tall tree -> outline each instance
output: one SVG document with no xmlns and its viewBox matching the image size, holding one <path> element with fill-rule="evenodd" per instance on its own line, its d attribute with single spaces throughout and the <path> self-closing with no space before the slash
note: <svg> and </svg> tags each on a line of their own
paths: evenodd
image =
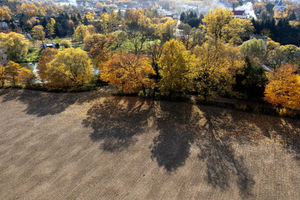
<svg viewBox="0 0 300 200">
<path fill-rule="evenodd" d="M 89 53 L 89 55 L 92 59 L 94 63 L 96 68 L 99 68 L 99 64 L 108 60 L 110 56 L 110 52 L 109 48 L 112 44 L 114 41 L 114 37 L 111 35 L 105 36 L 107 35 L 99 34 L 92 34 L 94 35 L 90 35 L 85 38 L 84 43 L 85 51 L 86 49 Z"/>
<path fill-rule="evenodd" d="M 18 75 L 19 75 L 20 70 L 20 66 L 19 64 L 12 61 L 11 60 L 5 68 L 5 72 L 6 80 L 8 80 L 14 87 L 16 84 Z"/>
<path fill-rule="evenodd" d="M 44 43 L 45 36 L 44 27 L 40 25 L 36 25 L 38 26 L 34 26 L 32 30 L 32 34 L 35 39 L 40 40 Z"/>
<path fill-rule="evenodd" d="M 88 27 L 84 25 L 80 24 L 75 30 L 74 37 L 77 42 L 83 42 L 85 38 L 85 37 L 89 35 Z"/>
<path fill-rule="evenodd" d="M 240 68 L 244 66 L 244 60 L 238 48 L 227 44 L 219 43 L 217 47 L 211 42 L 213 41 L 207 41 L 201 46 L 195 47 L 194 52 L 197 57 L 197 77 L 195 77 L 195 87 L 201 99 L 206 101 L 219 95 L 229 94 L 233 94 L 232 86 L 235 82 L 235 72 Z"/>
<path fill-rule="evenodd" d="M 41 80 L 42 81 L 46 81 L 48 80 L 48 76 L 50 75 L 48 71 L 47 64 L 51 62 L 55 57 L 58 53 L 59 51 L 56 49 L 48 48 L 44 50 L 43 49 L 41 56 L 40 56 L 37 68 L 38 73 Z"/>
<path fill-rule="evenodd" d="M 159 85 L 161 93 L 164 95 L 176 95 L 182 93 L 184 93 L 192 88 L 193 80 L 196 76 L 195 70 L 196 64 L 195 60 L 195 56 L 191 54 L 191 52 L 187 50 L 182 42 L 173 39 L 163 44 L 163 52 L 161 57 L 159 61 L 159 64 L 161 68 L 160 72 L 161 78 Z"/>
</svg>

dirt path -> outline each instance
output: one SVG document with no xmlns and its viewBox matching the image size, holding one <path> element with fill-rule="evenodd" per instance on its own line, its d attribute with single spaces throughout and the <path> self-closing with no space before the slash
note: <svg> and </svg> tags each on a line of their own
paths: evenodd
<svg viewBox="0 0 300 200">
<path fill-rule="evenodd" d="M 300 196 L 300 120 L 284 119 L 268 116 L 251 114 L 220 108 L 172 102 L 156 102 L 130 97 L 113 97 L 97 92 L 74 94 L 59 94 L 17 90 L 0 90 L 0 200 L 17 199 L 71 199 L 82 199 L 86 200 L 103 199 L 205 199 L 267 199 L 298 200 Z"/>
</svg>

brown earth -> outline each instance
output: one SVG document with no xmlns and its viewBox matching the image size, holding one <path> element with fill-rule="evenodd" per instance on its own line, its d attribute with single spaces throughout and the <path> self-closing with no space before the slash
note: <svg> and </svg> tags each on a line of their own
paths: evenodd
<svg viewBox="0 0 300 200">
<path fill-rule="evenodd" d="M 207 106 L 198 106 L 181 102 L 157 102 L 131 97 L 114 97 L 101 91 L 75 94 L 60 94 L 21 90 L 0 90 L 0 200 L 17 199 L 63 199 L 82 199 L 86 200 L 105 199 L 142 199 L 201 199 L 205 200 L 214 199 L 220 200 L 237 199 L 269 199 L 296 200 L 300 199 L 300 120 L 260 115 Z"/>
</svg>

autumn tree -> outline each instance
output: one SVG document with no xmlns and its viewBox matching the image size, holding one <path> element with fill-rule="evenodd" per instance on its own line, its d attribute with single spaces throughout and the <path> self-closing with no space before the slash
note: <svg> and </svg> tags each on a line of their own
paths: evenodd
<svg viewBox="0 0 300 200">
<path fill-rule="evenodd" d="M 38 26 L 34 26 L 32 30 L 32 34 L 35 39 L 40 40 L 43 42 L 45 38 L 45 36 L 44 27 L 40 25 L 36 25 Z"/>
<path fill-rule="evenodd" d="M 213 39 L 216 45 L 217 44 L 219 40 L 220 41 L 228 42 L 234 44 L 240 44 L 242 41 L 242 39 L 248 37 L 254 29 L 251 22 L 247 19 L 243 19 L 235 18 L 233 16 L 233 12 L 227 9 L 215 9 L 217 10 L 210 11 L 206 14 L 202 22 L 206 25 L 204 27 L 206 31 L 206 35 L 208 39 Z"/>
<path fill-rule="evenodd" d="M 135 53 L 141 52 L 143 50 L 145 42 L 153 38 L 155 32 L 155 28 L 150 18 L 145 15 L 145 10 L 141 9 L 137 9 L 139 10 L 127 10 L 125 14 L 125 25 L 127 29 L 129 41 L 133 44 L 134 52 Z"/>
<path fill-rule="evenodd" d="M 155 30 L 156 28 L 156 32 L 155 34 L 160 36 L 162 43 L 166 43 L 164 42 L 168 41 L 173 38 L 174 34 L 174 29 L 177 23 L 177 20 L 173 20 L 172 18 L 167 17 L 165 18 L 161 18 L 157 24 Z"/>
<path fill-rule="evenodd" d="M 286 108 L 295 109 L 300 109 L 300 75 L 295 73 L 297 69 L 297 67 L 293 65 L 289 64 L 285 64 L 278 68 L 272 73 L 269 76 L 269 82 L 266 86 L 265 93 L 265 100 L 274 105 L 279 105 Z"/>
<path fill-rule="evenodd" d="M 17 83 L 21 85 L 25 85 L 27 86 L 33 84 L 36 77 L 35 76 L 35 75 L 32 70 L 25 68 L 20 68 L 17 78 Z"/>
<path fill-rule="evenodd" d="M 161 43 L 156 43 L 150 46 L 149 45 L 147 52 L 150 58 L 152 67 L 155 72 L 155 75 L 152 77 L 154 78 L 156 83 L 158 83 L 161 78 L 160 72 L 161 68 L 159 62 L 163 52 L 163 45 L 162 47 Z"/>
<path fill-rule="evenodd" d="M 48 37 L 52 37 L 55 33 L 55 26 L 56 22 L 55 19 L 51 18 L 49 23 L 47 23 L 46 27 L 47 31 L 47 35 Z"/>
<path fill-rule="evenodd" d="M 41 56 L 40 56 L 37 68 L 38 74 L 41 81 L 45 81 L 49 80 L 49 77 L 50 75 L 48 71 L 48 67 L 47 64 L 51 62 L 55 57 L 58 53 L 59 51 L 56 49 L 48 48 L 44 50 L 43 49 Z"/>
<path fill-rule="evenodd" d="M 268 52 L 267 60 L 271 67 L 276 68 L 280 67 L 281 65 L 285 63 L 294 64 L 300 66 L 300 48 L 294 45 L 280 45 L 282 46 L 277 46 L 277 47 L 273 49 Z"/>
<path fill-rule="evenodd" d="M 94 63 L 96 68 L 98 68 L 100 63 L 104 62 L 108 60 L 110 56 L 110 52 L 109 48 L 112 44 L 114 42 L 114 38 L 116 38 L 112 35 L 109 35 L 107 36 L 103 34 L 92 34 L 94 35 L 90 35 L 85 38 L 84 43 L 85 50 L 87 50 Z"/>
<path fill-rule="evenodd" d="M 85 37 L 89 35 L 88 27 L 84 25 L 80 24 L 75 30 L 74 35 L 75 40 L 78 42 L 83 42 L 85 38 Z"/>
<path fill-rule="evenodd" d="M 238 45 L 242 44 L 243 40 L 249 38 L 250 34 L 254 31 L 254 28 L 250 20 L 246 19 L 234 18 L 230 20 L 229 23 L 224 26 L 222 31 L 223 37 L 226 43 L 227 42 L 233 44 Z"/>
<path fill-rule="evenodd" d="M 101 65 L 100 70 L 100 78 L 104 81 L 106 81 L 113 85 L 117 87 L 122 91 L 126 93 L 137 93 L 142 90 L 149 88 L 154 88 L 155 86 L 153 80 L 149 78 L 149 76 L 155 74 L 155 73 L 150 64 L 149 60 L 146 56 L 139 54 L 138 55 L 134 54 L 126 53 L 122 52 L 116 54 L 109 60 Z"/>
<path fill-rule="evenodd" d="M 162 55 L 159 61 L 159 64 L 161 68 L 160 72 L 161 78 L 159 85 L 161 93 L 164 95 L 174 95 L 186 92 L 187 90 L 191 90 L 192 88 L 193 79 L 196 77 L 196 73 L 195 68 L 196 67 L 195 56 L 191 54 L 191 52 L 187 50 L 182 42 L 173 39 L 163 44 L 163 50 Z"/>
<path fill-rule="evenodd" d="M 199 98 L 206 101 L 217 96 L 218 95 L 231 94 L 233 93 L 232 86 L 235 82 L 235 78 L 234 78 L 236 71 L 244 65 L 244 60 L 238 48 L 227 44 L 219 43 L 217 48 L 211 41 L 207 41 L 201 46 L 195 47 L 194 52 L 197 57 L 197 64 L 195 82 L 195 89 L 199 94 Z"/>
<path fill-rule="evenodd" d="M 14 86 L 15 86 L 17 82 L 17 78 L 19 74 L 20 70 L 20 66 L 19 64 L 12 61 L 11 60 L 5 68 L 5 72 L 6 80 L 7 80 Z"/>
<path fill-rule="evenodd" d="M 1 85 L 0 86 L 3 87 L 4 86 L 6 77 L 5 72 L 5 67 L 4 66 L 0 64 L 0 83 Z"/>
<path fill-rule="evenodd" d="M 9 21 L 11 18 L 10 12 L 11 13 L 10 9 L 6 6 L 1 6 L 0 9 L 0 21 Z"/>
<path fill-rule="evenodd" d="M 16 32 L 11 32 L 9 33 L 0 33 L 0 49 L 5 49 L 6 54 L 7 56 L 7 60 L 18 61 L 22 60 L 27 54 L 28 52 L 29 41 L 21 34 L 15 33 Z"/>
<path fill-rule="evenodd" d="M 61 87 L 72 86 L 81 86 L 89 81 L 93 72 L 93 68 L 90 60 L 87 53 L 83 50 L 79 49 L 68 48 L 58 52 L 54 57 L 54 58 L 50 63 L 46 64 L 47 75 L 46 79 L 50 85 L 55 86 Z"/>
</svg>

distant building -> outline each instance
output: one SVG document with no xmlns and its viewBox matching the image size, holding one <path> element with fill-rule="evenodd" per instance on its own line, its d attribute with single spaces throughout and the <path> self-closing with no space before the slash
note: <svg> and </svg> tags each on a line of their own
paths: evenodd
<svg viewBox="0 0 300 200">
<path fill-rule="evenodd" d="M 53 43 L 47 43 L 49 44 L 45 44 L 43 45 L 44 49 L 51 48 L 55 49 L 56 47 L 57 46 Z"/>
<path fill-rule="evenodd" d="M 250 18 L 251 17 L 247 14 L 246 14 L 245 10 L 233 10 L 234 16 L 234 17 L 244 19 Z"/>
<path fill-rule="evenodd" d="M 281 0 L 277 2 L 274 7 L 274 11 L 277 12 L 285 12 L 286 10 L 287 4 L 285 3 Z"/>
</svg>

